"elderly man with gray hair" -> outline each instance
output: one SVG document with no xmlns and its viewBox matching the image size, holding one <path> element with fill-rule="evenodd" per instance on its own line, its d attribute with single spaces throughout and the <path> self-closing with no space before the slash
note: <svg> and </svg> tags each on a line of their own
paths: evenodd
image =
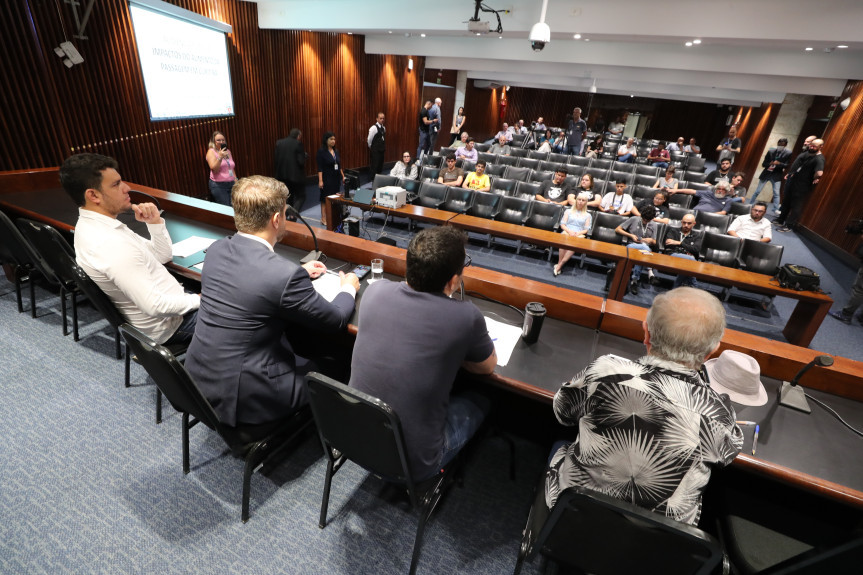
<svg viewBox="0 0 863 575">
<path fill-rule="evenodd" d="M 725 312 L 716 297 L 702 290 L 682 287 L 656 296 L 643 324 L 646 355 L 634 361 L 613 355 L 600 356 L 557 392 L 554 399 L 554 412 L 560 424 L 579 427 L 578 437 L 574 442 L 562 445 L 553 453 L 546 479 L 546 502 L 550 509 L 562 491 L 571 486 L 581 486 L 631 502 L 687 524 L 697 525 L 701 511 L 701 497 L 713 469 L 728 465 L 741 449 L 743 440 L 729 396 L 717 394 L 699 372 L 704 361 L 717 351 L 725 328 Z"/>
<path fill-rule="evenodd" d="M 672 194 L 681 193 L 696 196 L 697 200 L 696 209 L 700 211 L 722 214 L 723 215 L 727 213 L 728 207 L 735 199 L 732 194 L 732 189 L 730 184 L 726 180 L 721 180 L 711 189 L 709 188 L 696 190 L 694 189 L 683 189 L 669 190 Z"/>
</svg>

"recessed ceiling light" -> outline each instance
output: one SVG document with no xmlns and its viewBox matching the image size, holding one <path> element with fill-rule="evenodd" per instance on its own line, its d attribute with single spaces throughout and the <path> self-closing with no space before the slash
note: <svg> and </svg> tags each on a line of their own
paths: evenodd
<svg viewBox="0 0 863 575">
<path fill-rule="evenodd" d="M 692 42 L 692 43 L 698 45 L 696 44 L 701 44 L 702 41 L 699 39 L 694 39 Z"/>
<path fill-rule="evenodd" d="M 476 35 L 477 36 L 481 36 L 481 33 L 477 32 Z"/>
<path fill-rule="evenodd" d="M 585 42 L 589 42 L 591 40 L 587 38 L 584 39 Z"/>
<path fill-rule="evenodd" d="M 694 44 L 691 42 L 686 42 L 685 45 L 686 47 L 690 47 Z"/>
<path fill-rule="evenodd" d="M 390 31 L 389 29 L 388 34 L 392 34 L 393 33 L 391 29 Z"/>
<path fill-rule="evenodd" d="M 426 36 L 426 34 L 425 33 L 421 33 L 420 37 L 421 36 L 423 38 L 427 37 Z"/>
<path fill-rule="evenodd" d="M 499 39 L 503 39 L 503 36 L 501 35 L 500 34 Z"/>
<path fill-rule="evenodd" d="M 353 35 L 353 33 L 352 32 L 348 32 L 348 35 Z"/>
<path fill-rule="evenodd" d="M 575 33 L 577 34 L 574 34 L 573 38 L 577 40 L 582 38 L 581 34 Z"/>
<path fill-rule="evenodd" d="M 839 49 L 845 49 L 849 47 L 846 45 L 839 45 L 835 47 Z"/>
<path fill-rule="evenodd" d="M 807 47 L 806 46 L 805 51 L 813 51 L 813 48 L 811 47 Z"/>
<path fill-rule="evenodd" d="M 632 94 L 629 96 L 632 98 L 634 98 L 634 95 Z"/>
</svg>

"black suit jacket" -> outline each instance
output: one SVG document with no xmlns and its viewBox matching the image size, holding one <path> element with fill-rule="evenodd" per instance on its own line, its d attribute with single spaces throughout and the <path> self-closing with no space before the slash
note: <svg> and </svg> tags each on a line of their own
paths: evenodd
<svg viewBox="0 0 863 575">
<path fill-rule="evenodd" d="M 304 166 L 305 164 L 305 152 L 302 142 L 290 136 L 277 141 L 275 149 L 275 178 L 285 183 L 294 182 L 304 182 L 305 178 Z"/>
<path fill-rule="evenodd" d="M 346 327 L 354 307 L 354 298 L 343 291 L 330 304 L 316 292 L 306 270 L 269 250 L 266 245 L 247 237 L 236 235 L 216 242 L 208 250 L 202 275 L 201 303 L 194 336 L 187 353 L 185 365 L 223 422 L 228 425 L 264 423 L 278 419 L 306 401 L 303 383 L 303 371 L 297 373 L 297 358 L 288 337 L 301 336 L 307 330 L 336 332 Z"/>
<path fill-rule="evenodd" d="M 777 149 L 779 148 L 771 148 L 766 155 L 762 165 L 765 168 L 759 176 L 759 180 L 770 181 L 777 181 L 783 178 L 784 171 L 787 167 L 791 156 L 791 151 L 787 148 Z M 781 162 L 775 166 L 773 172 L 767 169 L 773 161 Z"/>
</svg>

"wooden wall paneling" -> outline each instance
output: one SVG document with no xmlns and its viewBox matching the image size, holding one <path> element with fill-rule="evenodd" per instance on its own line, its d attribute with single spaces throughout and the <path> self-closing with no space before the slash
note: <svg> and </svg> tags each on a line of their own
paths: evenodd
<svg viewBox="0 0 863 575">
<path fill-rule="evenodd" d="M 743 142 L 740 154 L 736 157 L 733 167 L 733 171 L 743 171 L 746 175 L 743 184 L 747 188 L 761 170 L 760 162 L 762 152 L 766 146 L 781 105 L 777 104 L 767 103 L 758 108 L 747 107 L 740 109 L 741 119 L 738 130 L 739 136 Z"/>
<path fill-rule="evenodd" d="M 852 219 L 863 217 L 863 174 L 860 168 L 863 163 L 863 148 L 859 144 L 860 136 L 863 132 L 863 80 L 849 81 L 839 99 L 850 98 L 850 106 L 844 111 L 837 106 L 824 134 L 825 145 L 821 152 L 825 155 L 825 166 L 824 175 L 814 190 L 801 220 L 801 224 L 846 251 L 853 254 L 861 241 L 860 236 L 845 234 L 845 228 Z"/>
</svg>

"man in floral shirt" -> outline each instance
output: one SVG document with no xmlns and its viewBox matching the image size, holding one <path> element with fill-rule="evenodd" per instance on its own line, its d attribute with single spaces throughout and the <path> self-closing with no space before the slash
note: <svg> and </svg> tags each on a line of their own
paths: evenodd
<svg viewBox="0 0 863 575">
<path fill-rule="evenodd" d="M 697 525 L 701 511 L 701 495 L 709 480 L 711 468 L 728 465 L 742 448 L 743 435 L 735 420 L 735 412 L 727 395 L 717 395 L 699 375 L 701 364 L 717 350 L 725 327 L 725 313 L 719 301 L 709 293 L 684 286 L 656 296 L 643 325 L 647 355 L 634 361 L 611 355 L 599 357 L 558 391 L 554 399 L 554 412 L 562 425 L 579 426 L 577 440 L 557 450 L 552 457 L 546 483 L 546 503 L 551 508 L 562 491 L 573 485 L 586 487 L 644 507 L 685 523 Z"/>
</svg>

